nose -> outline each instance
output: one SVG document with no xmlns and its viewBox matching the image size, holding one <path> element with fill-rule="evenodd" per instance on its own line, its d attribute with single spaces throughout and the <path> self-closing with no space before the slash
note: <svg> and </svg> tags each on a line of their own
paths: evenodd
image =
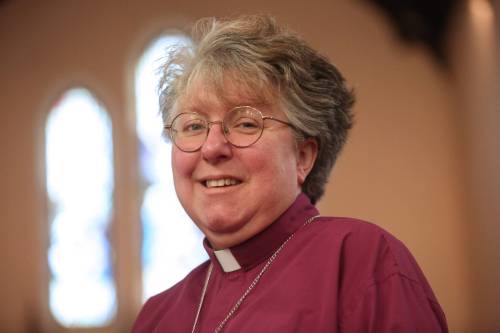
<svg viewBox="0 0 500 333">
<path fill-rule="evenodd" d="M 205 141 L 201 148 L 201 153 L 203 158 L 208 162 L 213 164 L 225 160 L 229 159 L 232 155 L 232 146 L 225 137 L 223 133 L 223 127 L 221 121 L 215 121 L 210 123 L 209 124 L 209 130 Z"/>
</svg>

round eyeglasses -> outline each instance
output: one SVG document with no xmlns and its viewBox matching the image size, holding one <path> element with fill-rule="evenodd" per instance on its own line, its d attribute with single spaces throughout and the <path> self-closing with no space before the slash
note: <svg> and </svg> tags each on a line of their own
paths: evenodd
<svg viewBox="0 0 500 333">
<path fill-rule="evenodd" d="M 226 114 L 222 120 L 216 121 L 208 121 L 205 116 L 192 112 L 181 113 L 176 116 L 169 125 L 164 127 L 168 132 L 169 136 L 178 149 L 184 152 L 196 152 L 201 148 L 208 136 L 210 128 L 214 124 L 221 124 L 221 128 L 224 136 L 229 143 L 235 147 L 242 148 L 248 147 L 257 142 L 263 133 L 265 120 L 273 120 L 294 128 L 292 124 L 282 120 L 269 116 L 265 116 L 258 110 L 249 106 L 239 106 L 232 109 Z"/>
</svg>

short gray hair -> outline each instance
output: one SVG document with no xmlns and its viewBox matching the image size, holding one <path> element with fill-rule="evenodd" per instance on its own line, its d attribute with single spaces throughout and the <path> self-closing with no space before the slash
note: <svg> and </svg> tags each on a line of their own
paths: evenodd
<svg viewBox="0 0 500 333">
<path fill-rule="evenodd" d="M 224 99 L 224 77 L 230 76 L 240 87 L 261 101 L 271 102 L 278 99 L 283 107 L 283 111 L 296 129 L 298 140 L 313 138 L 318 142 L 319 150 L 314 166 L 302 186 L 302 191 L 315 203 L 322 196 L 332 168 L 346 140 L 348 131 L 352 127 L 353 117 L 351 109 L 354 102 L 354 94 L 346 85 L 345 80 L 337 68 L 294 33 L 277 25 L 272 17 L 265 15 L 254 15 L 230 19 L 204 18 L 195 23 L 192 31 L 193 45 L 170 49 L 165 65 L 161 68 L 162 76 L 159 87 L 160 97 L 160 110 L 165 124 L 171 120 L 175 104 L 197 78 L 202 78 L 220 97 Z"/>
</svg>

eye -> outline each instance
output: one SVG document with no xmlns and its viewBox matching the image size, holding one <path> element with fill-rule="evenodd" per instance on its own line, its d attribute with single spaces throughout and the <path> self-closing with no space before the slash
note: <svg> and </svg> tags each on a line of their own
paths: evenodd
<svg viewBox="0 0 500 333">
<path fill-rule="evenodd" d="M 204 129 L 204 126 L 202 124 L 198 123 L 192 123 L 190 124 L 185 124 L 183 131 L 187 132 L 198 131 Z"/>
<path fill-rule="evenodd" d="M 203 120 L 194 118 L 181 117 L 178 122 L 177 126 L 176 126 L 178 131 L 180 135 L 185 136 L 192 136 L 201 134 L 205 133 L 206 129 L 206 124 Z"/>
<path fill-rule="evenodd" d="M 248 117 L 240 117 L 231 122 L 230 128 L 234 131 L 241 133 L 247 134 L 251 134 L 257 132 L 260 128 L 261 127 L 258 121 L 252 118 Z"/>
<path fill-rule="evenodd" d="M 205 127 L 202 123 L 198 122 L 190 122 L 192 123 L 185 124 L 183 127 L 183 132 L 197 132 L 202 131 L 206 128 Z"/>
<path fill-rule="evenodd" d="M 247 118 L 241 118 L 236 122 L 235 127 L 246 128 L 257 128 L 259 127 L 257 122 L 253 119 Z"/>
</svg>

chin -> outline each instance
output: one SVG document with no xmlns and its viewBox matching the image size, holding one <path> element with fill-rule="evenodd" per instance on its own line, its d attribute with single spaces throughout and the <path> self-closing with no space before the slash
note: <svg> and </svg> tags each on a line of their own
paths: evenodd
<svg viewBox="0 0 500 333">
<path fill-rule="evenodd" d="M 227 216 L 212 217 L 206 216 L 204 220 L 201 224 L 204 227 L 202 228 L 214 234 L 227 234 L 236 232 L 244 226 L 244 224 L 241 220 L 237 220 Z"/>
</svg>

